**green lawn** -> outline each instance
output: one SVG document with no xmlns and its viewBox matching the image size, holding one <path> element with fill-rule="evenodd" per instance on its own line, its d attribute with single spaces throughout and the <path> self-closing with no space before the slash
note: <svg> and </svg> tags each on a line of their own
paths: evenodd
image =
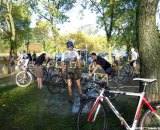
<svg viewBox="0 0 160 130">
<path fill-rule="evenodd" d="M 26 88 L 21 88 L 19 87 L 9 86 L 7 90 L 3 88 L 4 91 L 0 93 L 0 130 L 4 130 L 8 129 L 8 130 L 16 128 L 21 130 L 21 129 L 33 130 L 37 129 L 40 130 L 58 130 L 62 129 L 71 130 L 75 130 L 76 126 L 75 119 L 75 115 L 70 115 L 62 116 L 61 115 L 56 113 L 60 113 L 60 111 L 51 112 L 50 108 L 48 108 L 48 105 L 46 105 L 43 99 L 45 99 L 47 94 L 47 90 L 45 88 L 42 90 L 38 90 L 35 84 Z"/>
<path fill-rule="evenodd" d="M 55 94 L 57 95 L 52 96 L 48 93 L 47 88 L 43 88 L 42 90 L 39 90 L 36 85 L 37 84 L 34 84 L 30 86 L 25 88 L 17 87 L 13 85 L 8 86 L 0 88 L 0 130 L 10 130 L 14 129 L 23 130 L 23 129 L 28 130 L 76 130 L 76 114 L 72 114 L 70 110 L 72 106 L 70 105 L 66 99 L 67 95 L 67 92 L 63 93 Z M 134 108 L 135 101 L 128 102 L 124 101 L 120 102 L 119 101 L 115 101 L 115 105 L 118 106 L 123 115 L 129 120 L 133 117 L 133 111 L 129 108 Z M 114 130 L 120 130 L 120 124 L 118 120 L 115 120 L 115 116 L 109 111 L 109 121 L 110 127 L 114 127 Z M 58 102 L 53 102 L 56 100 L 62 102 L 64 103 L 62 105 Z M 57 96 L 60 94 L 64 95 L 62 96 L 64 97 Z M 127 106 L 130 105 L 130 107 L 128 108 L 123 106 Z M 131 114 L 126 114 L 126 113 L 130 113 Z"/>
</svg>

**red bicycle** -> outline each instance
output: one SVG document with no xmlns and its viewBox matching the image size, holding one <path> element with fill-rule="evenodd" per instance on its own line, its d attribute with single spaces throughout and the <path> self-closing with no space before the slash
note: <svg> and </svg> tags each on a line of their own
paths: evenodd
<svg viewBox="0 0 160 130">
<path fill-rule="evenodd" d="M 136 78 L 132 80 L 142 81 L 144 86 L 143 92 L 139 93 L 129 92 L 121 91 L 117 91 L 107 90 L 105 84 L 97 82 L 96 84 L 97 84 L 101 87 L 101 91 L 98 97 L 96 98 L 90 98 L 84 102 L 81 106 L 79 110 L 77 121 L 77 129 L 80 130 L 107 130 L 107 113 L 105 103 L 109 104 L 108 105 L 117 117 L 120 120 L 121 124 L 125 126 L 126 130 L 138 130 L 136 129 L 143 130 L 160 130 L 160 104 L 157 104 L 151 105 L 145 96 L 145 90 L 149 83 L 152 83 L 156 81 L 156 79 L 148 79 L 140 78 Z M 112 103 L 109 98 L 108 93 L 116 94 L 120 94 L 139 97 L 139 101 L 135 115 L 133 122 L 131 126 L 129 126 L 125 119 L 124 119 Z M 142 109 L 143 104 L 147 104 L 146 105 L 148 108 L 140 118 L 140 113 Z"/>
</svg>

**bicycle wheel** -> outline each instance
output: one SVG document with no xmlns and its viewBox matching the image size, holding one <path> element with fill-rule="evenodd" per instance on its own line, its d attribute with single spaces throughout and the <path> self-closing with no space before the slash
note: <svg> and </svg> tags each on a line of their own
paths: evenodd
<svg viewBox="0 0 160 130">
<path fill-rule="evenodd" d="M 51 76 L 47 86 L 49 92 L 53 94 L 56 92 L 61 91 L 61 88 L 63 88 L 67 85 L 66 84 L 63 78 L 59 75 L 54 75 L 52 76 Z"/>
<path fill-rule="evenodd" d="M 77 129 L 80 130 L 106 130 L 107 128 L 107 121 L 106 110 L 104 104 L 100 101 L 98 105 L 99 106 L 100 104 L 100 109 L 97 115 L 95 122 L 89 121 L 87 121 L 87 119 L 92 108 L 94 104 L 96 99 L 94 98 L 90 98 L 84 102 L 80 108 L 79 111 L 77 119 Z M 93 120 L 95 113 L 97 109 L 96 109 L 91 118 L 91 120 Z"/>
<path fill-rule="evenodd" d="M 117 83 L 114 79 L 110 79 L 108 82 L 108 86 L 109 90 L 115 91 L 119 91 L 120 89 L 120 84 Z M 118 95 L 118 94 L 107 92 L 106 91 L 106 96 L 107 96 L 111 99 L 115 99 Z"/>
<path fill-rule="evenodd" d="M 99 90 L 98 92 L 99 85 L 94 83 L 92 82 L 94 81 L 87 81 L 85 86 L 84 86 L 82 90 L 83 91 L 83 95 L 84 93 L 87 98 L 91 97 L 94 98 L 92 97 L 97 97 L 99 94 Z"/>
<path fill-rule="evenodd" d="M 155 106 L 154 107 L 156 111 L 156 114 L 158 115 L 157 117 L 154 113 L 153 114 L 151 110 L 147 110 L 142 116 L 141 118 L 139 128 L 140 126 L 140 130 L 160 130 L 160 104 L 159 104 Z"/>
<path fill-rule="evenodd" d="M 108 83 L 109 90 L 118 91 L 120 88 L 120 84 L 118 84 L 116 80 L 112 79 L 110 79 L 109 78 Z"/>
<path fill-rule="evenodd" d="M 46 69 L 43 69 L 43 76 L 42 80 L 45 81 L 49 80 L 48 79 L 48 73 Z"/>
<path fill-rule="evenodd" d="M 26 87 L 31 84 L 32 80 L 32 76 L 30 72 L 26 71 L 23 71 L 19 72 L 16 76 L 16 84 L 21 87 Z"/>
<path fill-rule="evenodd" d="M 127 70 L 126 72 L 125 68 L 121 68 L 118 73 L 118 81 L 122 82 L 120 81 L 123 81 L 127 76 L 128 78 Z"/>
</svg>

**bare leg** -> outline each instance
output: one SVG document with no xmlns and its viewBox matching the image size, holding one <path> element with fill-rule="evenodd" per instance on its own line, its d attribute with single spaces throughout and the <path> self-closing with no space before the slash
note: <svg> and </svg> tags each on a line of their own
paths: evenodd
<svg viewBox="0 0 160 130">
<path fill-rule="evenodd" d="M 77 85 L 80 95 L 82 95 L 82 89 L 80 79 L 78 80 L 76 80 Z"/>
<path fill-rule="evenodd" d="M 71 79 L 68 79 L 67 82 L 68 88 L 69 96 L 72 96 L 72 83 Z"/>
<path fill-rule="evenodd" d="M 69 102 L 72 103 L 73 103 L 72 88 L 72 83 L 71 79 L 69 79 L 67 80 L 68 88 L 69 98 Z"/>
<path fill-rule="evenodd" d="M 109 78 L 108 73 L 106 77 L 107 86 L 109 86 Z"/>
<path fill-rule="evenodd" d="M 39 78 L 37 78 L 38 88 L 40 88 Z"/>
<path fill-rule="evenodd" d="M 133 75 L 136 74 L 137 70 L 136 71 L 136 66 L 133 66 Z"/>
<path fill-rule="evenodd" d="M 85 99 L 82 95 L 82 90 L 81 83 L 80 79 L 78 80 L 76 80 L 77 86 L 79 91 L 80 97 L 80 101 L 86 100 Z"/>
<path fill-rule="evenodd" d="M 42 78 L 39 78 L 39 84 L 41 90 L 42 88 Z"/>
</svg>

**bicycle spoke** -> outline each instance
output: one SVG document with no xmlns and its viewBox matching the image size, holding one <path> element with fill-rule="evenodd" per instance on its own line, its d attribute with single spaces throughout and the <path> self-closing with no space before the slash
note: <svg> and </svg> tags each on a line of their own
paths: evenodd
<svg viewBox="0 0 160 130">
<path fill-rule="evenodd" d="M 100 104 L 100 108 L 96 116 L 96 120 L 93 122 L 92 122 L 95 116 L 96 109 L 93 113 L 90 119 L 90 121 L 88 121 L 88 117 L 93 106 L 95 101 L 95 99 L 89 99 L 84 103 L 85 104 L 81 106 L 78 117 L 77 124 L 78 130 L 105 130 L 106 126 L 106 115 L 104 107 L 100 102 L 99 106 Z"/>
<path fill-rule="evenodd" d="M 145 113 L 142 117 L 140 125 L 140 129 L 143 130 L 160 130 L 160 104 L 158 107 L 157 105 L 156 114 L 152 113 L 150 110 Z M 158 116 L 156 116 L 157 113 Z"/>
<path fill-rule="evenodd" d="M 19 72 L 16 76 L 16 81 L 17 85 L 21 87 L 25 87 L 29 85 L 31 83 L 32 79 L 32 77 L 30 73 L 25 71 L 23 71 Z"/>
</svg>

